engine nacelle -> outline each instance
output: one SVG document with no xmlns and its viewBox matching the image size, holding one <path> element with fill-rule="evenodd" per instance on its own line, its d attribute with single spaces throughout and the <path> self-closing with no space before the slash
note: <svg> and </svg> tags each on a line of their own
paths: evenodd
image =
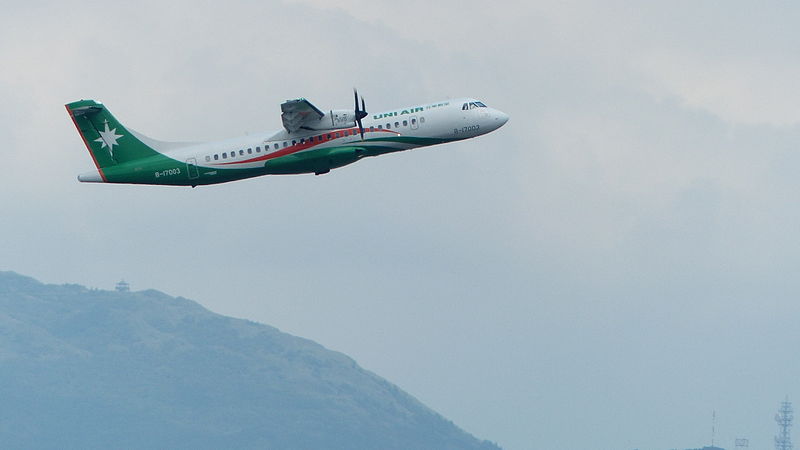
<svg viewBox="0 0 800 450">
<path fill-rule="evenodd" d="M 318 121 L 304 124 L 304 127 L 312 130 L 325 130 L 347 128 L 356 126 L 355 114 L 353 110 L 331 110 L 320 118 Z"/>
</svg>

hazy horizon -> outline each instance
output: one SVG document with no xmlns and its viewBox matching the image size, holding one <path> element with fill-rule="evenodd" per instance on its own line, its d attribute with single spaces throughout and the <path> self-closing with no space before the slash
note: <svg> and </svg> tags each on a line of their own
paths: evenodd
<svg viewBox="0 0 800 450">
<path fill-rule="evenodd" d="M 800 400 L 796 363 L 800 244 L 799 180 L 800 100 L 797 27 L 800 5 L 727 2 L 644 4 L 629 2 L 403 2 L 293 0 L 271 4 L 248 2 L 36 2 L 6 6 L 0 22 L 0 75 L 3 219 L 0 223 L 0 267 L 50 283 L 77 283 L 111 290 L 122 277 L 136 289 L 152 288 L 196 300 L 214 312 L 265 323 L 352 356 L 362 367 L 386 377 L 479 438 L 493 440 L 506 449 L 696 448 L 711 443 L 711 411 L 716 411 L 716 445 L 731 449 L 736 437 L 750 438 L 751 448 L 770 448 L 777 428 L 773 418 L 783 397 Z M 365 98 L 368 111 L 470 95 L 509 114 L 510 122 L 496 132 L 467 141 L 367 159 L 322 176 L 271 176 L 198 189 L 80 184 L 75 175 L 92 168 L 92 161 L 62 105 L 86 97 L 103 102 L 122 123 L 155 139 L 182 141 L 212 140 L 280 127 L 280 102 L 303 96 L 322 109 L 351 107 L 353 85 Z"/>
</svg>

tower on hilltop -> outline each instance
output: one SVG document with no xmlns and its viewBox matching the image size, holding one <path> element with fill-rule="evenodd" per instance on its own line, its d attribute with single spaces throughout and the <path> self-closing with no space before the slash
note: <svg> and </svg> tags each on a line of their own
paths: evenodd
<svg viewBox="0 0 800 450">
<path fill-rule="evenodd" d="M 119 292 L 128 292 L 130 291 L 130 287 L 129 283 L 125 282 L 126 281 L 122 280 L 116 284 L 115 290 Z"/>
</svg>

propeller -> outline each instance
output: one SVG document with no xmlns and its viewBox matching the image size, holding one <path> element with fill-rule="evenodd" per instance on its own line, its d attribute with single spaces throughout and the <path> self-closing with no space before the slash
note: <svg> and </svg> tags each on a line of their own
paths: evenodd
<svg viewBox="0 0 800 450">
<path fill-rule="evenodd" d="M 355 105 L 354 108 L 355 116 L 355 120 L 359 128 L 360 135 L 362 140 L 364 140 L 364 129 L 362 123 L 362 119 L 368 115 L 365 108 L 365 102 L 363 96 L 361 99 L 361 107 L 359 110 L 359 98 L 356 90 L 354 87 L 354 101 Z"/>
</svg>

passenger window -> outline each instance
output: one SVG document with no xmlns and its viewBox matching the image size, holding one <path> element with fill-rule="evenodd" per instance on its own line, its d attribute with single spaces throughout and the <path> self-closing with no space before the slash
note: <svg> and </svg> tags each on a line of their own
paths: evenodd
<svg viewBox="0 0 800 450">
<path fill-rule="evenodd" d="M 338 132 L 335 133 L 336 138 L 340 138 L 341 136 L 342 135 Z"/>
<path fill-rule="evenodd" d="M 386 129 L 391 129 L 391 124 L 389 123 L 386 124 Z"/>
<path fill-rule="evenodd" d="M 407 120 L 403 120 L 403 126 L 408 126 L 408 122 Z"/>
<path fill-rule="evenodd" d="M 292 144 L 293 146 L 296 145 L 297 141 L 296 140 L 292 140 Z"/>
<path fill-rule="evenodd" d="M 416 118 L 412 118 L 411 122 L 413 126 L 415 123 L 416 125 Z"/>
<path fill-rule="evenodd" d="M 301 138 L 300 143 L 303 144 L 305 143 L 305 138 Z"/>
<path fill-rule="evenodd" d="M 370 132 L 374 132 L 375 130 L 374 126 L 370 126 L 369 130 Z"/>
<path fill-rule="evenodd" d="M 205 158 L 206 162 L 210 162 L 211 158 L 208 154 L 206 157 L 205 155 Z"/>
<path fill-rule="evenodd" d="M 227 153 L 223 153 L 222 156 L 223 159 L 227 159 Z"/>
<path fill-rule="evenodd" d="M 288 144 L 285 140 L 283 143 L 283 147 L 285 148 L 289 145 Z"/>
<path fill-rule="evenodd" d="M 274 149 L 278 150 L 277 149 L 279 148 L 279 144 L 277 143 L 274 144 Z"/>
<path fill-rule="evenodd" d="M 239 150 L 240 157 L 241 156 L 245 155 L 244 154 L 244 150 L 243 149 Z"/>
<path fill-rule="evenodd" d="M 332 137 L 332 136 L 331 134 L 327 134 L 327 138 L 329 141 Z"/>
<path fill-rule="evenodd" d="M 248 148 L 248 154 L 252 154 L 253 152 L 252 153 L 252 148 Z"/>
<path fill-rule="evenodd" d="M 383 127 L 382 125 L 378 125 L 378 127 L 376 127 L 380 130 L 384 128 Z"/>
<path fill-rule="evenodd" d="M 399 122 L 395 122 L 394 126 L 396 127 L 394 128 L 399 128 L 400 125 Z"/>
<path fill-rule="evenodd" d="M 217 154 L 214 155 L 214 160 L 219 160 L 219 155 Z"/>
<path fill-rule="evenodd" d="M 256 153 L 260 153 L 260 147 L 256 147 Z M 266 146 L 265 147 L 265 152 L 268 148 L 268 145 Z"/>
</svg>

